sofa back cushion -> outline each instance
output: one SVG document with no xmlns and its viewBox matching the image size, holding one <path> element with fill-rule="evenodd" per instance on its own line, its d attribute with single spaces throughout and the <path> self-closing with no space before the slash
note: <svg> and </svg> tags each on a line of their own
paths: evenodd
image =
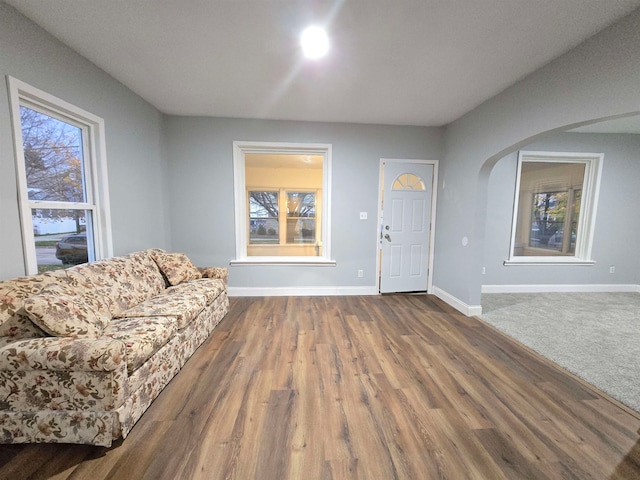
<svg viewBox="0 0 640 480">
<path fill-rule="evenodd" d="M 164 251 L 153 249 L 113 258 L 75 266 L 67 269 L 13 279 L 0 282 L 0 337 L 27 338 L 47 336 L 47 332 L 34 324 L 24 308 L 24 299 L 38 294 L 46 287 L 56 284 L 64 284 L 73 290 L 73 295 L 68 295 L 91 308 L 100 318 L 119 316 L 122 312 L 161 292 L 166 286 L 164 278 L 151 253 Z"/>
<path fill-rule="evenodd" d="M 124 311 L 145 300 L 156 295 L 165 288 L 165 281 L 151 254 L 151 250 L 146 250 L 123 256 L 75 266 L 67 270 L 67 276 L 78 287 L 84 289 L 83 297 L 97 310 L 103 312 L 104 308 L 108 309 L 111 317 L 117 317 Z"/>
<path fill-rule="evenodd" d="M 52 336 L 71 337 L 90 337 L 97 338 L 101 336 L 104 329 L 109 324 L 111 317 L 109 313 L 95 309 L 91 304 L 83 299 L 74 288 L 67 284 L 61 283 L 45 287 L 39 294 L 28 297 L 24 302 L 24 308 L 33 323 Z"/>
<path fill-rule="evenodd" d="M 44 287 L 57 283 L 64 272 L 56 271 L 13 279 L 0 282 L 0 337 L 11 337 L 15 339 L 41 337 L 47 336 L 45 331 L 33 324 L 24 308 L 24 299 L 39 293 Z"/>
<path fill-rule="evenodd" d="M 152 256 L 166 279 L 168 284 L 174 286 L 186 281 L 198 279 L 202 278 L 202 274 L 184 253 L 167 253 L 162 251 L 154 250 Z"/>
</svg>

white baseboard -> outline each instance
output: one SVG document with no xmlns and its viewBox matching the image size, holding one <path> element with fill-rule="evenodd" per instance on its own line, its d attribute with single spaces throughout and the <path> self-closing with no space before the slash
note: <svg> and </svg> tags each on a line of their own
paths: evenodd
<svg viewBox="0 0 640 480">
<path fill-rule="evenodd" d="M 445 291 L 435 286 L 433 288 L 433 294 L 442 300 L 446 303 L 467 316 L 476 316 L 481 315 L 482 311 L 482 305 L 469 305 L 463 302 L 457 298 Z"/>
<path fill-rule="evenodd" d="M 633 293 L 640 292 L 640 285 L 626 284 L 581 284 L 541 285 L 532 285 L 482 285 L 481 289 L 481 293 L 531 293 L 570 292 L 583 292 L 587 293 L 608 292 L 629 292 Z"/>
<path fill-rule="evenodd" d="M 349 286 L 335 287 L 319 286 L 317 287 L 228 287 L 228 294 L 230 297 L 255 296 L 335 296 L 342 295 L 346 296 L 357 295 L 379 295 L 377 287 L 373 286 L 357 287 Z"/>
</svg>

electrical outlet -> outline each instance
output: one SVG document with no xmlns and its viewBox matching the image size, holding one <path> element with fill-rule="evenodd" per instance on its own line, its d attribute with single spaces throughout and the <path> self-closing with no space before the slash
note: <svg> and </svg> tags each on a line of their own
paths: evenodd
<svg viewBox="0 0 640 480">
<path fill-rule="evenodd" d="M 485 275 L 486 273 L 486 267 L 483 266 L 481 271 L 482 275 Z"/>
<path fill-rule="evenodd" d="M 363 278 L 363 270 L 361 269 L 360 268 L 357 272 L 357 277 L 359 278 Z"/>
<path fill-rule="evenodd" d="M 368 213 L 366 212 L 360 212 L 360 220 L 367 220 L 368 218 Z"/>
<path fill-rule="evenodd" d="M 615 272 L 615 266 L 610 266 L 609 271 L 610 274 L 614 274 Z"/>
</svg>

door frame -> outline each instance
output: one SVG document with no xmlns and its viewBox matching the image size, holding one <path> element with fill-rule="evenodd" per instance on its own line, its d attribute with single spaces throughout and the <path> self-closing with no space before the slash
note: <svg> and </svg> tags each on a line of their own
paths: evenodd
<svg viewBox="0 0 640 480">
<path fill-rule="evenodd" d="M 399 163 L 418 164 L 433 165 L 433 170 L 430 220 L 429 247 L 428 258 L 427 293 L 431 295 L 433 288 L 433 274 L 436 214 L 438 175 L 438 170 L 439 160 L 403 159 L 381 158 L 379 165 L 378 209 L 377 216 L 377 221 L 376 240 L 377 244 L 376 267 L 376 286 L 378 294 L 380 294 L 380 287 L 382 244 L 382 204 L 384 184 L 384 163 Z"/>
</svg>

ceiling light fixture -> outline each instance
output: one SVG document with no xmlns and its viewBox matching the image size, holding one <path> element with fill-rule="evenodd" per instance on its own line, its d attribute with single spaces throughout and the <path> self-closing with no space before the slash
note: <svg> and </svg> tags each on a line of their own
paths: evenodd
<svg viewBox="0 0 640 480">
<path fill-rule="evenodd" d="M 301 36 L 301 44 L 305 57 L 312 59 L 317 59 L 323 57 L 328 52 L 329 46 L 328 37 L 324 29 L 316 26 L 310 26 L 304 30 Z"/>
</svg>

